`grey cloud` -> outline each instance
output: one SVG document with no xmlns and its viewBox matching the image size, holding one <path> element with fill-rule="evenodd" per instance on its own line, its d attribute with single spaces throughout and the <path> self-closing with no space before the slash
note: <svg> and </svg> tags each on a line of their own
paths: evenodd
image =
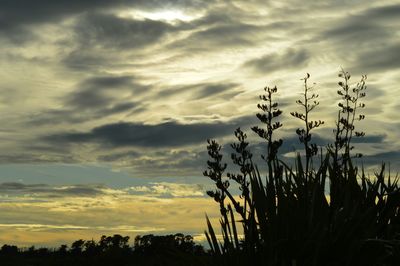
<svg viewBox="0 0 400 266">
<path fill-rule="evenodd" d="M 92 78 L 83 81 L 77 85 L 77 89 L 69 95 L 65 101 L 65 106 L 73 106 L 77 108 L 94 108 L 104 106 L 108 106 L 114 100 L 118 90 L 122 90 L 127 89 L 139 93 L 144 90 L 144 86 L 141 86 L 133 81 L 133 77 L 129 76 L 103 76 Z"/>
<path fill-rule="evenodd" d="M 174 30 L 173 26 L 165 22 L 149 20 L 138 20 L 122 18 L 109 14 L 96 14 L 90 13 L 82 18 L 76 25 L 74 30 L 81 47 L 85 47 L 86 49 L 100 45 L 106 48 L 119 49 L 138 49 L 148 45 L 156 43 L 170 31 Z"/>
<path fill-rule="evenodd" d="M 200 197 L 204 196 L 205 187 L 201 184 L 183 184 L 177 183 L 159 182 L 155 182 L 145 186 L 141 186 L 131 187 L 125 190 L 133 194 L 156 195 L 160 197 Z"/>
<path fill-rule="evenodd" d="M 352 138 L 352 142 L 355 143 L 383 143 L 385 140 L 387 136 L 385 134 L 373 135 L 367 135 L 363 137 L 356 137 Z"/>
<path fill-rule="evenodd" d="M 141 154 L 135 151 L 130 151 L 128 152 L 122 152 L 114 153 L 110 153 L 106 155 L 101 155 L 97 157 L 98 160 L 108 162 L 113 162 L 118 161 L 122 159 L 129 158 L 136 158 L 141 156 Z"/>
<path fill-rule="evenodd" d="M 323 38 L 329 38 L 333 41 L 342 41 L 346 40 L 351 41 L 348 45 L 357 45 L 362 44 L 363 41 L 368 41 L 368 43 L 381 43 L 380 39 L 384 37 L 391 37 L 393 32 L 397 27 L 400 15 L 400 5 L 394 5 L 390 6 L 386 6 L 368 9 L 360 13 L 340 19 L 332 28 L 326 30 L 323 34 Z"/>
<path fill-rule="evenodd" d="M 20 45 L 30 41 L 38 39 L 36 35 L 32 32 L 27 29 L 21 28 L 20 29 L 8 28 L 9 26 L 4 24 L 7 24 L 3 22 L 2 22 L 0 18 L 0 39 L 5 38 L 5 39 L 13 44 L 16 44 Z"/>
<path fill-rule="evenodd" d="M 237 94 L 237 92 L 233 92 L 233 90 L 239 85 L 237 84 L 231 84 L 227 83 L 229 84 L 220 84 L 208 85 L 202 88 L 199 92 L 197 96 L 198 99 L 215 96 L 215 95 L 224 93 L 225 92 L 229 91 L 232 93 Z"/>
<path fill-rule="evenodd" d="M 44 184 L 26 184 L 15 182 L 8 182 L 6 183 L 1 183 L 0 186 L 0 191 L 12 191 L 31 190 L 31 189 L 35 190 L 38 188 L 48 187 Z"/>
<path fill-rule="evenodd" d="M 127 102 L 123 103 L 117 104 L 114 105 L 110 108 L 104 110 L 103 115 L 107 115 L 112 114 L 124 112 L 130 110 L 137 109 L 135 108 L 139 105 L 137 103 Z"/>
<path fill-rule="evenodd" d="M 76 133 L 64 133 L 47 136 L 43 138 L 46 141 L 58 143 L 71 143 L 96 142 L 114 147 L 128 146 L 149 147 L 170 147 L 183 146 L 192 144 L 196 144 L 204 142 L 209 138 L 226 135 L 232 132 L 235 128 L 236 124 L 231 122 L 224 123 L 220 122 L 211 123 L 181 124 L 174 122 L 169 122 L 153 125 L 148 125 L 136 123 L 122 123 L 108 124 L 94 128 L 90 132 Z"/>
<path fill-rule="evenodd" d="M 378 98 L 387 96 L 388 92 L 383 89 L 382 88 L 381 86 L 377 85 L 368 85 L 367 83 L 367 97 L 371 99 L 378 99 Z M 367 109 L 370 109 L 371 107 L 372 106 L 368 106 Z"/>
<path fill-rule="evenodd" d="M 204 140 L 202 151 L 190 151 L 190 149 L 186 149 L 185 151 L 181 151 L 173 152 L 164 150 L 153 153 L 140 154 L 139 156 L 131 157 L 124 157 L 124 160 L 127 160 L 133 166 L 132 169 L 137 174 L 148 176 L 168 176 L 172 177 L 193 176 L 199 176 L 205 169 L 208 156 L 206 149 L 207 144 Z"/>
<path fill-rule="evenodd" d="M 108 105 L 110 101 L 109 97 L 108 97 L 102 93 L 100 89 L 92 88 L 90 89 L 86 89 L 80 90 L 75 93 L 71 94 L 66 103 L 67 106 L 74 106 L 78 108 L 88 109 L 103 106 Z"/>
<path fill-rule="evenodd" d="M 316 35 L 315 40 L 326 42 L 333 44 L 333 49 L 340 51 L 333 55 L 341 60 L 348 61 L 354 69 L 360 69 L 371 72 L 380 71 L 384 71 L 395 68 L 399 68 L 399 55 L 398 51 L 400 46 L 396 33 L 398 33 L 398 26 L 400 22 L 400 5 L 396 4 L 366 9 L 353 15 L 340 18 L 334 23 L 330 23 L 334 26 L 325 30 L 320 35 Z M 323 44 L 327 47 L 330 45 Z"/>
<path fill-rule="evenodd" d="M 14 42 L 31 40 L 33 36 L 30 32 L 29 28 L 39 23 L 53 23 L 73 14 L 78 14 L 87 10 L 97 9 L 100 5 L 106 8 L 115 3 L 106 0 L 86 1 L 80 1 L 76 0 L 68 1 L 60 0 L 62 1 L 40 0 L 36 1 L 24 0 L 5 0 L 0 2 L 0 37 L 4 36 Z"/>
<path fill-rule="evenodd" d="M 63 187 L 52 187 L 48 185 L 44 184 L 26 184 L 15 182 L 9 182 L 5 183 L 0 183 L 0 193 L 25 194 L 36 194 L 41 195 L 47 197 L 53 197 L 76 196 L 91 196 L 100 194 L 104 194 L 103 190 L 105 187 L 101 185 L 94 185 L 90 184 L 84 185 L 75 185 Z"/>
<path fill-rule="evenodd" d="M 97 70 L 102 66 L 111 64 L 111 59 L 108 58 L 108 55 L 101 53 L 95 53 L 91 50 L 80 48 L 72 51 L 65 55 L 60 61 L 64 65 L 72 70 L 79 71 Z"/>
<path fill-rule="evenodd" d="M 373 21 L 366 22 L 362 20 L 353 19 L 342 25 L 335 27 L 324 32 L 323 37 L 324 38 L 329 40 L 335 42 L 349 41 L 350 46 L 356 44 L 350 42 L 356 40 L 356 43 L 360 43 L 360 41 L 366 41 L 371 40 L 371 35 L 377 40 L 380 38 L 387 37 L 391 32 L 383 28 L 378 25 L 373 23 Z"/>
<path fill-rule="evenodd" d="M 101 185 L 73 185 L 75 186 L 71 186 L 59 188 L 54 189 L 52 192 L 56 195 L 60 194 L 66 196 L 90 196 L 102 194 L 105 194 L 103 190 L 105 187 Z"/>
<path fill-rule="evenodd" d="M 395 5 L 390 5 L 378 7 L 372 9 L 368 9 L 365 13 L 365 17 L 373 17 L 374 19 L 389 20 L 395 19 L 399 20 L 400 10 L 400 4 L 393 4 Z"/>
<path fill-rule="evenodd" d="M 73 70 L 79 71 L 84 70 L 94 70 L 99 72 L 110 67 L 116 66 L 120 67 L 125 65 L 122 62 L 126 60 L 127 56 L 124 52 L 131 53 L 143 53 L 145 48 L 159 45 L 168 34 L 173 33 L 179 29 L 177 27 L 165 22 L 146 19 L 144 20 L 123 18 L 113 14 L 109 14 L 92 12 L 81 16 L 76 22 L 72 29 L 74 33 L 71 40 L 73 49 L 67 53 L 61 55 L 62 59 L 60 61 L 67 67 Z M 70 47 L 67 43 L 61 46 Z"/>
<path fill-rule="evenodd" d="M 143 111 L 144 109 L 139 103 L 135 102 L 125 102 L 113 104 L 106 101 L 103 102 L 108 105 L 103 106 L 97 101 L 90 105 L 79 107 L 63 109 L 52 109 L 43 111 L 35 115 L 33 115 L 29 118 L 28 123 L 32 125 L 37 125 L 37 126 L 49 124 L 53 124 L 68 123 L 75 124 L 85 122 L 91 120 L 102 118 L 112 115 L 120 113 L 130 113 L 134 112 Z M 81 101 L 80 104 L 84 103 L 84 101 Z M 93 101 L 88 101 L 89 103 Z"/>
<path fill-rule="evenodd" d="M 374 48 L 366 52 L 357 55 L 353 66 L 364 70 L 372 72 L 377 71 L 396 70 L 400 69 L 400 42 L 392 44 L 387 44 L 383 46 L 374 47 Z"/>
<path fill-rule="evenodd" d="M 279 150 L 278 156 L 290 165 L 294 164 L 293 158 L 286 158 L 282 156 L 288 153 L 295 152 L 304 152 L 304 144 L 301 144 L 293 129 L 292 132 L 293 132 L 292 136 L 283 138 L 283 143 Z M 364 156 L 360 159 L 354 161 L 360 163 L 363 162 L 367 166 L 382 162 L 395 162 L 400 155 L 397 151 L 369 156 Z M 267 142 L 250 142 L 249 149 L 253 154 L 253 162 L 263 169 L 266 167 L 265 161 L 261 160 L 261 155 L 266 155 L 267 149 Z M 362 138 L 353 138 L 352 144 L 360 143 L 372 144 L 382 144 L 385 140 L 385 135 L 372 135 Z M 329 144 L 333 144 L 333 134 L 331 138 L 317 133 L 313 133 L 311 143 L 314 143 L 323 148 L 324 153 L 326 152 L 325 147 Z M 229 144 L 224 144 L 222 150 L 224 158 L 224 162 L 228 163 L 228 167 L 227 171 L 237 171 L 238 169 L 232 163 L 230 159 L 230 154 L 234 151 Z M 316 157 L 314 163 L 319 164 L 319 157 Z M 353 153 L 362 152 L 362 150 L 355 149 Z M 207 154 L 203 154 L 202 158 L 207 158 Z M 254 134 L 247 132 L 248 136 Z M 205 165 L 204 163 L 203 169 L 205 169 Z"/>
<path fill-rule="evenodd" d="M 188 27 L 189 28 L 197 28 L 203 26 L 207 26 L 209 27 L 217 25 L 225 24 L 230 24 L 237 23 L 228 12 L 227 13 L 225 9 L 225 12 L 209 10 L 205 15 L 193 21 L 189 22 Z"/>
<path fill-rule="evenodd" d="M 192 173 L 193 175 L 197 175 L 203 172 L 206 168 L 206 161 L 210 159 L 205 149 L 206 145 L 204 143 L 204 151 L 198 152 L 193 152 L 190 154 L 180 156 L 178 155 L 170 155 L 166 154 L 164 159 L 146 160 L 141 160 L 139 157 L 140 163 L 134 160 L 136 167 L 142 168 L 143 173 L 148 169 L 159 170 L 157 171 L 163 173 L 180 174 L 173 171 L 177 169 L 183 170 L 187 173 Z M 283 138 L 283 144 L 279 151 L 279 156 L 291 166 L 293 163 L 293 159 L 282 157 L 282 155 L 293 152 L 301 152 L 305 149 L 293 131 L 293 136 L 291 137 Z M 249 150 L 253 153 L 253 162 L 258 165 L 261 169 L 265 169 L 266 165 L 264 160 L 261 159 L 261 155 L 265 155 L 267 151 L 267 142 L 258 142 L 250 140 Z M 367 166 L 369 165 L 378 163 L 382 161 L 387 162 L 395 162 L 399 154 L 397 153 L 389 153 L 387 154 L 361 157 L 363 158 L 356 162 L 364 162 Z M 223 156 L 223 162 L 228 164 L 227 172 L 234 172 L 240 170 L 232 164 L 231 155 L 234 151 L 229 143 L 220 143 L 222 146 L 221 153 Z M 383 143 L 385 139 L 385 135 L 373 135 L 363 138 L 354 138 L 353 143 L 360 143 L 379 144 Z M 318 134 L 313 134 L 312 139 L 312 143 L 316 143 L 319 147 L 326 147 L 326 145 L 333 142 L 333 138 L 327 138 Z M 246 132 L 249 137 L 256 135 L 250 130 Z M 233 136 L 232 138 L 232 142 L 237 141 Z M 319 156 L 315 162 L 315 163 L 319 163 Z M 363 152 L 357 149 L 353 152 Z M 170 157 L 174 158 L 171 162 Z"/>
<path fill-rule="evenodd" d="M 253 59 L 248 61 L 244 63 L 244 66 L 253 69 L 257 72 L 262 73 L 268 73 L 281 70 L 282 68 L 287 69 L 291 69 L 297 67 L 304 66 L 308 63 L 310 59 L 310 55 L 308 51 L 304 49 L 297 50 L 290 48 L 282 52 L 278 53 L 267 54 L 259 58 Z"/>
<path fill-rule="evenodd" d="M 285 132 L 292 133 L 287 137 L 282 137 L 283 143 L 279 150 L 279 154 L 283 154 L 296 151 L 302 151 L 304 148 L 304 144 L 301 143 L 295 132 L 296 128 L 290 129 L 284 129 Z M 387 135 L 381 134 L 377 134 L 375 135 L 367 135 L 364 137 L 352 137 L 352 143 L 380 144 L 384 143 Z M 314 143 L 322 147 L 326 147 L 328 144 L 332 144 L 334 141 L 334 135 L 328 136 L 319 132 L 313 132 L 312 135 L 311 143 Z M 267 150 L 267 142 L 250 143 L 249 149 L 259 155 L 264 154 Z M 224 144 L 224 150 L 228 153 L 233 151 L 230 146 L 230 144 Z M 248 136 L 256 136 L 255 133 L 250 130 L 246 132 Z"/>
<path fill-rule="evenodd" d="M 392 151 L 388 152 L 384 152 L 372 155 L 364 156 L 360 160 L 366 165 L 381 165 L 383 162 L 386 166 L 386 170 L 388 170 L 390 166 L 390 170 L 396 172 L 400 171 L 400 167 L 399 167 L 397 162 L 399 162 L 400 160 L 400 152 L 398 151 Z M 381 169 L 376 169 L 377 171 Z"/>
<path fill-rule="evenodd" d="M 119 113 L 130 112 L 143 108 L 139 102 L 131 101 L 126 100 L 126 94 L 136 97 L 145 91 L 148 87 L 135 81 L 135 78 L 131 76 L 99 76 L 84 80 L 77 85 L 75 90 L 68 95 L 60 98 L 64 108 L 46 110 L 30 116 L 29 124 L 42 125 L 52 123 L 79 123 L 108 116 Z M 121 91 L 126 93 L 121 96 Z"/>
<path fill-rule="evenodd" d="M 167 8 L 196 8 L 203 7 L 215 1 L 208 1 L 205 4 L 203 1 L 191 0 L 189 1 L 175 0 L 115 0 L 111 1 L 107 0 L 59 0 L 55 1 L 51 0 L 37 0 L 33 1 L 29 0 L 2 0 L 0 6 L 2 11 L 0 15 L 0 24 L 3 28 L 35 23 L 52 22 L 73 14 L 78 14 L 90 11 L 99 10 L 105 11 L 111 7 L 116 8 L 137 8 L 151 10 L 155 10 Z"/>
<path fill-rule="evenodd" d="M 164 40 L 169 36 L 186 31 L 190 33 L 187 38 L 173 41 L 164 48 L 172 49 L 184 53 L 196 51 L 208 51 L 211 49 L 220 49 L 226 46 L 245 46 L 254 44 L 254 39 L 262 32 L 263 28 L 255 25 L 240 22 L 237 18 L 233 18 L 229 15 L 208 10 L 208 14 L 201 18 L 190 22 L 186 22 L 182 21 L 176 24 L 172 24 L 165 22 L 146 19 L 144 20 L 124 18 L 109 13 L 99 12 L 91 12 L 81 16 L 74 27 L 74 43 L 76 46 L 73 51 L 69 52 L 62 60 L 65 65 L 75 70 L 96 68 L 100 65 L 111 65 L 116 61 L 115 57 L 121 56 L 121 53 L 126 52 L 143 53 L 144 49 L 154 46 L 156 48 L 162 45 Z M 192 6 L 189 1 L 188 6 Z M 187 6 L 181 3 L 183 7 Z"/>
<path fill-rule="evenodd" d="M 27 163 L 55 163 L 59 162 L 70 163 L 77 163 L 77 161 L 72 155 L 63 153 L 64 154 L 54 154 L 50 155 L 36 152 L 29 152 L 26 151 L 22 152 L 15 152 L 11 153 L 3 154 L 0 155 L 0 163 L 3 164 Z"/>
<path fill-rule="evenodd" d="M 224 25 L 212 27 L 206 30 L 195 33 L 193 37 L 198 40 L 202 39 L 209 40 L 216 43 L 223 44 L 229 44 L 233 45 L 238 44 L 238 45 L 243 44 L 251 44 L 252 42 L 250 38 L 246 38 L 243 36 L 252 37 L 254 36 L 250 36 L 255 33 L 260 28 L 258 26 L 242 23 L 237 23 L 233 25 Z"/>
<path fill-rule="evenodd" d="M 235 95 L 239 93 L 237 90 L 240 84 L 229 82 L 222 82 L 218 83 L 201 83 L 188 85 L 180 86 L 169 88 L 162 88 L 164 89 L 157 94 L 162 97 L 167 97 L 177 95 L 182 93 L 189 92 L 194 100 L 217 96 L 222 96 L 223 98 L 227 94 L 231 95 L 231 94 Z"/>
<path fill-rule="evenodd" d="M 169 48 L 182 50 L 182 48 L 188 52 L 197 52 L 214 50 L 219 51 L 222 49 L 232 47 L 240 47 L 254 45 L 259 39 L 259 35 L 262 33 L 263 27 L 241 22 L 237 19 L 233 20 L 224 16 L 218 16 L 210 18 L 204 18 L 187 25 L 180 26 L 181 30 L 188 29 L 196 29 L 188 37 L 182 40 L 179 40 L 169 45 Z"/>
<path fill-rule="evenodd" d="M 131 76 L 99 76 L 97 77 L 89 78 L 83 81 L 81 84 L 86 87 L 95 87 L 101 89 L 112 89 L 118 87 L 126 86 L 132 84 L 133 77 Z"/>
</svg>

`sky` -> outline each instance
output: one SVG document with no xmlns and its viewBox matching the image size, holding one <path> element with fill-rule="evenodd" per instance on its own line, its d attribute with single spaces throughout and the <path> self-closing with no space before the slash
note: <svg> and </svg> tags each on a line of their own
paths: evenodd
<svg viewBox="0 0 400 266">
<path fill-rule="evenodd" d="M 249 128 L 259 124 L 256 117 L 258 97 L 266 86 L 278 86 L 277 100 L 283 112 L 280 134 L 284 141 L 280 156 L 289 160 L 300 148 L 294 131 L 301 125 L 289 115 L 293 111 L 300 111 L 295 102 L 300 96 L 303 77 L 308 73 L 321 102 L 311 118 L 325 120 L 325 125 L 315 131 L 314 140 L 321 144 L 332 143 L 338 100 L 338 74 L 342 67 L 352 74 L 351 83 L 357 83 L 363 74 L 367 75 L 366 119 L 356 125 L 357 129 L 366 131 L 366 136 L 354 145 L 364 156 L 359 162 L 372 172 L 382 162 L 390 163 L 392 171 L 399 171 L 400 147 L 399 90 L 400 77 L 400 1 L 359 1 L 355 0 L 305 1 L 147 0 L 57 0 L 1 0 L 0 5 L 0 202 L 0 242 L 22 246 L 55 246 L 79 239 L 99 239 L 101 235 L 119 234 L 123 235 L 185 233 L 194 235 L 198 241 L 204 240 L 205 212 L 215 221 L 218 217 L 218 206 L 204 193 L 214 184 L 202 175 L 207 162 L 206 139 L 217 139 L 223 146 L 224 159 L 229 163 L 234 130 L 239 126 L 248 134 L 252 150 L 257 158 L 265 151 L 265 145 Z"/>
</svg>

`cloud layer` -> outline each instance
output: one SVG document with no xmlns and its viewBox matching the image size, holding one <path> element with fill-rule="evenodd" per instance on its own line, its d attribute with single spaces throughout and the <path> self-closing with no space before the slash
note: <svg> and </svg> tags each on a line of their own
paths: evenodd
<svg viewBox="0 0 400 266">
<path fill-rule="evenodd" d="M 167 226 L 152 220 L 159 218 L 146 209 L 148 202 L 171 202 L 173 211 L 181 215 L 178 204 L 188 204 L 186 210 L 198 226 L 204 212 L 197 200 L 205 202 L 200 191 L 204 183 L 186 186 L 176 180 L 188 177 L 200 177 L 207 161 L 206 142 L 207 138 L 217 138 L 223 145 L 224 158 L 229 161 L 234 130 L 239 126 L 247 132 L 257 161 L 265 151 L 265 145 L 249 128 L 260 124 L 256 119 L 258 96 L 265 86 L 278 86 L 277 98 L 283 111 L 282 120 L 284 125 L 279 134 L 284 140 L 280 156 L 289 160 L 294 153 L 302 150 L 294 131 L 301 125 L 290 117 L 290 112 L 299 110 L 295 102 L 301 95 L 303 76 L 308 72 L 321 103 L 311 118 L 325 120 L 325 125 L 316 131 L 313 140 L 322 145 L 330 143 L 337 113 L 338 72 L 342 67 L 354 74 L 350 82 L 356 83 L 363 74 L 368 74 L 365 120 L 356 125 L 357 129 L 366 131 L 366 137 L 355 142 L 356 150 L 365 155 L 362 161 L 369 170 L 383 162 L 399 160 L 400 140 L 399 108 L 400 58 L 400 4 L 396 1 L 385 0 L 365 5 L 364 1 L 303 1 L 300 6 L 297 1 L 238 1 L 212 0 L 208 1 L 154 0 L 68 0 L 53 1 L 5 0 L 0 2 L 0 61 L 3 67 L 0 76 L 0 166 L 11 167 L 16 171 L 26 165 L 31 169 L 61 164 L 92 167 L 100 165 L 119 175 L 126 175 L 133 179 L 157 177 L 161 179 L 117 188 L 101 183 L 93 185 L 82 169 L 67 174 L 62 171 L 50 174 L 63 177 L 63 182 L 38 184 L 34 182 L 26 184 L 5 172 L 0 174 L 1 219 L 0 230 L 5 234 L 8 224 L 14 224 L 16 228 L 31 228 L 48 232 L 48 239 L 56 239 L 51 230 L 71 226 L 68 230 L 99 232 L 101 227 L 124 228 L 129 225 L 157 230 L 179 224 L 179 219 L 168 213 L 171 223 Z M 77 216 L 71 215 L 65 223 L 58 220 L 57 210 L 66 216 L 67 210 L 83 210 L 91 210 L 82 223 L 73 223 Z M 134 215 L 147 218 L 148 228 L 137 218 L 118 223 L 110 215 Z M 19 208 L 32 208 L 32 217 L 27 225 L 22 225 L 23 217 L 18 215 Z M 119 198 L 122 207 L 101 206 L 101 200 Z M 88 229 L 89 221 L 98 214 L 104 221 Z M 50 172 L 24 171 L 25 177 L 37 177 Z M 139 208 L 128 202 L 136 197 L 140 198 Z M 85 205 L 71 199 L 94 199 Z M 49 218 L 43 218 L 46 208 L 54 210 Z M 199 215 L 196 221 L 190 208 L 198 208 Z M 165 212 L 162 208 L 152 205 L 151 210 Z M 38 236 L 28 229 L 32 241 Z M 139 209 L 126 212 L 122 206 Z M 57 204 L 51 205 L 50 198 L 57 198 Z"/>
</svg>

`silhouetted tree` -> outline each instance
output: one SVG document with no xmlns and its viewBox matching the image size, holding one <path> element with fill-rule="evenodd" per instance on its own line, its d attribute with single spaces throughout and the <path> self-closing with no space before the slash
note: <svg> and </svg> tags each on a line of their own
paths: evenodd
<svg viewBox="0 0 400 266">
<path fill-rule="evenodd" d="M 81 239 L 79 239 L 72 243 L 71 248 L 71 253 L 77 255 L 81 254 L 85 243 L 85 241 Z"/>
</svg>

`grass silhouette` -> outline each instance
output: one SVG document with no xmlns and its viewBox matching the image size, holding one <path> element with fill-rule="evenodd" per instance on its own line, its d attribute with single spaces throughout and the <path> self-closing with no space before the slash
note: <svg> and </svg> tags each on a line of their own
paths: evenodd
<svg viewBox="0 0 400 266">
<path fill-rule="evenodd" d="M 273 98 L 278 88 L 265 88 L 265 94 L 260 96 L 262 103 L 257 106 L 263 112 L 256 115 L 264 127 L 255 126 L 251 129 L 268 143 L 267 154 L 261 157 L 266 161 L 268 170 L 264 182 L 257 166 L 253 162 L 246 135 L 239 127 L 235 132 L 237 142 L 231 145 L 235 152 L 231 155 L 233 164 L 239 166 L 240 174 L 224 173 L 228 164 L 222 162 L 221 145 L 214 140 L 208 140 L 207 148 L 210 159 L 207 163 L 207 169 L 203 174 L 215 182 L 216 189 L 207 193 L 219 204 L 221 216 L 220 223 L 223 238 L 219 240 L 210 220 L 206 217 L 208 229 L 205 233 L 211 249 L 215 263 L 221 265 L 247 265 L 251 263 L 258 265 L 289 265 L 293 266 L 308 265 L 397 265 L 400 260 L 400 190 L 397 176 L 394 178 L 386 173 L 384 163 L 373 177 L 367 176 L 363 168 L 359 168 L 353 164 L 353 157 L 361 157 L 361 154 L 353 154 L 352 138 L 363 137 L 365 133 L 355 131 L 355 122 L 366 117 L 358 111 L 366 106 L 359 101 L 366 95 L 366 75 L 354 86 L 349 85 L 350 74 L 342 70 L 339 74 L 340 79 L 338 94 L 341 98 L 334 134 L 335 138 L 324 150 L 312 142 L 312 131 L 322 125 L 323 121 L 310 119 L 310 114 L 319 104 L 318 95 L 311 92 L 312 88 L 308 86 L 309 73 L 304 79 L 304 87 L 303 98 L 296 102 L 302 108 L 302 112 L 292 112 L 291 115 L 304 123 L 304 127 L 296 130 L 299 140 L 304 146 L 304 158 L 298 154 L 292 167 L 278 158 L 278 151 L 284 140 L 274 140 L 274 132 L 283 126 L 278 119 L 282 112 Z M 230 190 L 231 183 L 238 184 L 241 195 L 234 195 Z M 313 158 L 319 154 L 321 159 L 318 166 L 313 165 Z"/>
</svg>

